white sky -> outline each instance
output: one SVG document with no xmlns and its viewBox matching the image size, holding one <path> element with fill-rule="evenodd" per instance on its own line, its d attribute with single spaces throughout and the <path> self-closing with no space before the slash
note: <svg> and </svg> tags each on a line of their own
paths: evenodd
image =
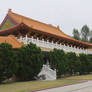
<svg viewBox="0 0 92 92">
<path fill-rule="evenodd" d="M 78 28 L 80 30 L 83 25 L 87 24 L 90 28 L 91 30 L 92 28 L 92 0 L 0 0 L 0 23 L 1 23 L 5 16 L 8 11 L 9 8 L 11 8 L 13 12 L 29 17 L 40 21 L 45 23 L 55 25 L 55 26 L 59 25 L 63 32 L 68 33 L 66 34 L 72 35 L 72 32 L 73 28 Z"/>
</svg>

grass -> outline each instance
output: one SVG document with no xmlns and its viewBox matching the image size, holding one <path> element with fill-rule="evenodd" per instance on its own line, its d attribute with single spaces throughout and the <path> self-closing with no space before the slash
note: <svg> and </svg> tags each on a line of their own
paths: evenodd
<svg viewBox="0 0 92 92">
<path fill-rule="evenodd" d="M 66 80 L 62 79 L 64 80 L 60 79 L 62 80 L 50 81 L 36 81 L 22 82 L 18 82 L 6 84 L 1 84 L 0 87 L 0 92 L 29 92 L 35 90 L 44 89 L 45 88 L 49 88 L 53 87 L 66 85 L 74 83 L 78 83 L 80 81 L 70 80 Z"/>
<path fill-rule="evenodd" d="M 88 74 L 90 75 L 84 75 L 76 76 L 68 77 L 65 79 L 74 80 L 92 80 L 92 74 Z"/>
<path fill-rule="evenodd" d="M 74 76 L 61 79 L 53 81 L 35 81 L 21 82 L 16 82 L 12 83 L 2 84 L 0 86 L 0 92 L 29 92 L 34 90 L 38 90 L 48 88 L 60 86 L 71 84 L 75 83 L 79 83 L 80 81 L 78 80 L 92 80 L 92 75 L 83 75 L 81 76 Z"/>
</svg>

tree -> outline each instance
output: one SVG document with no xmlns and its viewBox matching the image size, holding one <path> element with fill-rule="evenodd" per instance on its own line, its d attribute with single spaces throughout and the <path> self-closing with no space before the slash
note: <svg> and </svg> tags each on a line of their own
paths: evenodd
<svg viewBox="0 0 92 92">
<path fill-rule="evenodd" d="M 83 74 L 88 73 L 89 68 L 87 67 L 89 67 L 89 63 L 87 55 L 83 54 L 81 54 L 79 55 L 80 65 L 80 74 Z"/>
<path fill-rule="evenodd" d="M 92 43 L 92 37 L 90 37 L 89 42 L 90 43 Z"/>
<path fill-rule="evenodd" d="M 88 26 L 86 25 L 84 25 L 81 30 L 81 36 L 83 41 L 87 42 L 88 40 L 89 35 L 90 37 L 90 30 Z"/>
<path fill-rule="evenodd" d="M 92 72 L 92 54 L 88 54 L 87 57 L 88 62 L 87 60 L 88 64 L 87 66 L 88 68 L 88 73 Z"/>
<path fill-rule="evenodd" d="M 50 65 L 52 69 L 56 69 L 57 74 L 58 78 L 62 76 L 61 75 L 66 73 L 67 69 L 67 64 L 65 54 L 63 50 L 54 49 L 54 50 L 50 52 Z"/>
<path fill-rule="evenodd" d="M 2 81 L 11 77 L 12 77 L 13 72 L 12 67 L 14 61 L 13 58 L 13 50 L 11 45 L 7 43 L 1 43 L 0 46 L 0 82 L 2 82 Z"/>
<path fill-rule="evenodd" d="M 92 43 L 92 31 L 91 29 L 90 34 L 89 43 Z"/>
<path fill-rule="evenodd" d="M 75 53 L 71 52 L 68 52 L 67 55 L 67 57 L 66 57 L 68 61 L 67 60 L 68 64 L 68 71 L 71 75 L 76 72 L 77 72 L 76 66 L 78 62 L 78 59 Z"/>
<path fill-rule="evenodd" d="M 80 34 L 77 29 L 73 29 L 73 36 L 76 40 L 80 40 Z"/>
<path fill-rule="evenodd" d="M 21 47 L 17 53 L 16 62 L 15 63 L 16 67 L 16 71 L 15 74 L 18 80 L 22 81 L 31 80 L 35 79 L 35 78 L 41 70 L 43 63 L 43 56 L 40 48 L 38 47 L 34 44 L 31 43 L 26 46 L 23 46 L 22 49 Z"/>
<path fill-rule="evenodd" d="M 81 63 L 79 59 L 79 56 L 75 56 L 77 57 L 76 60 L 75 64 L 74 65 L 74 70 L 75 74 L 79 74 L 81 70 Z"/>
</svg>

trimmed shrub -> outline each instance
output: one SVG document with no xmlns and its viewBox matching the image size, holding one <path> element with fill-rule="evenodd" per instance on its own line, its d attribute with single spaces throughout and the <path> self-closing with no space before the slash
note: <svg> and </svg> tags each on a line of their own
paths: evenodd
<svg viewBox="0 0 92 92">
<path fill-rule="evenodd" d="M 16 69 L 16 73 L 15 74 L 18 80 L 23 81 L 31 80 L 35 79 L 35 76 L 36 78 L 38 74 L 41 70 L 43 63 L 43 56 L 40 48 L 38 47 L 34 44 L 31 43 L 26 46 L 24 46 L 17 51 L 16 62 L 15 61 Z"/>
<path fill-rule="evenodd" d="M 11 45 L 7 43 L 1 43 L 0 46 L 0 82 L 2 82 L 2 81 L 11 77 L 12 77 L 13 72 L 12 67 L 13 69 L 13 62 L 14 64 L 13 59 L 13 50 Z"/>
<path fill-rule="evenodd" d="M 81 55 L 79 55 L 80 65 L 80 74 L 87 74 L 92 71 L 91 68 L 92 70 L 92 55 L 79 54 Z"/>
<path fill-rule="evenodd" d="M 63 50 L 54 49 L 54 50 L 50 52 L 50 65 L 52 69 L 56 69 L 57 75 L 58 78 L 62 76 L 61 75 L 66 73 L 67 69 L 66 55 L 65 54 Z"/>
<path fill-rule="evenodd" d="M 78 72 L 79 61 L 78 58 L 75 53 L 71 52 L 68 52 L 66 55 L 67 60 L 68 70 L 67 72 L 72 75 L 73 74 L 76 72 Z"/>
</svg>

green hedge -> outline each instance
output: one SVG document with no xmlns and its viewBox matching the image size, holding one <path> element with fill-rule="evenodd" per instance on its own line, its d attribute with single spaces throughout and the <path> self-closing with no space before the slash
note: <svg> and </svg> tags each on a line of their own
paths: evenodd
<svg viewBox="0 0 92 92">
<path fill-rule="evenodd" d="M 69 74 L 71 75 L 79 73 L 80 74 L 87 74 L 91 72 L 92 72 L 92 55 L 87 55 L 83 54 L 77 55 L 76 54 L 71 52 L 67 53 L 66 54 L 63 50 L 53 49 L 55 50 L 48 52 L 50 53 L 45 52 L 47 53 L 42 53 L 41 49 L 34 44 L 31 43 L 27 45 L 22 47 L 18 50 L 17 51 L 13 50 L 12 46 L 10 44 L 6 43 L 2 43 L 1 45 L 0 43 L 0 82 L 4 81 L 3 80 L 11 78 L 14 74 L 15 75 L 18 81 L 23 81 L 34 80 L 37 76 L 40 71 L 41 71 L 43 63 L 44 63 L 44 58 L 45 60 L 45 64 L 47 59 L 48 60 L 49 60 L 51 68 L 54 69 L 56 69 L 58 79 L 59 77 L 60 79 L 61 75 Z"/>
<path fill-rule="evenodd" d="M 10 44 L 6 43 L 2 43 L 1 45 L 0 43 L 0 82 L 1 82 L 6 79 L 11 77 L 13 73 L 13 72 L 12 68 L 14 67 L 12 67 L 14 63 L 13 52 L 12 46 Z"/>
<path fill-rule="evenodd" d="M 90 55 L 92 54 L 88 55 L 83 54 L 77 55 L 76 54 L 71 52 L 67 53 L 64 53 L 64 51 L 56 49 L 54 49 L 54 50 L 50 52 L 50 54 L 49 59 L 50 57 L 49 61 L 50 59 L 50 64 L 52 69 L 57 69 L 57 76 L 61 77 L 61 75 L 70 74 L 68 75 L 79 74 L 77 73 L 82 74 L 87 74 L 91 72 L 92 72 L 92 55 Z"/>
<path fill-rule="evenodd" d="M 3 80 L 11 78 L 14 74 L 18 80 L 19 81 L 24 81 L 31 80 L 35 79 L 35 78 L 41 70 L 42 69 L 43 61 L 43 56 L 40 48 L 35 45 L 31 43 L 26 46 L 21 47 L 19 50 L 15 51 L 13 49 L 11 45 L 7 43 L 4 43 L 0 44 L 0 82 L 4 81 Z"/>
</svg>

